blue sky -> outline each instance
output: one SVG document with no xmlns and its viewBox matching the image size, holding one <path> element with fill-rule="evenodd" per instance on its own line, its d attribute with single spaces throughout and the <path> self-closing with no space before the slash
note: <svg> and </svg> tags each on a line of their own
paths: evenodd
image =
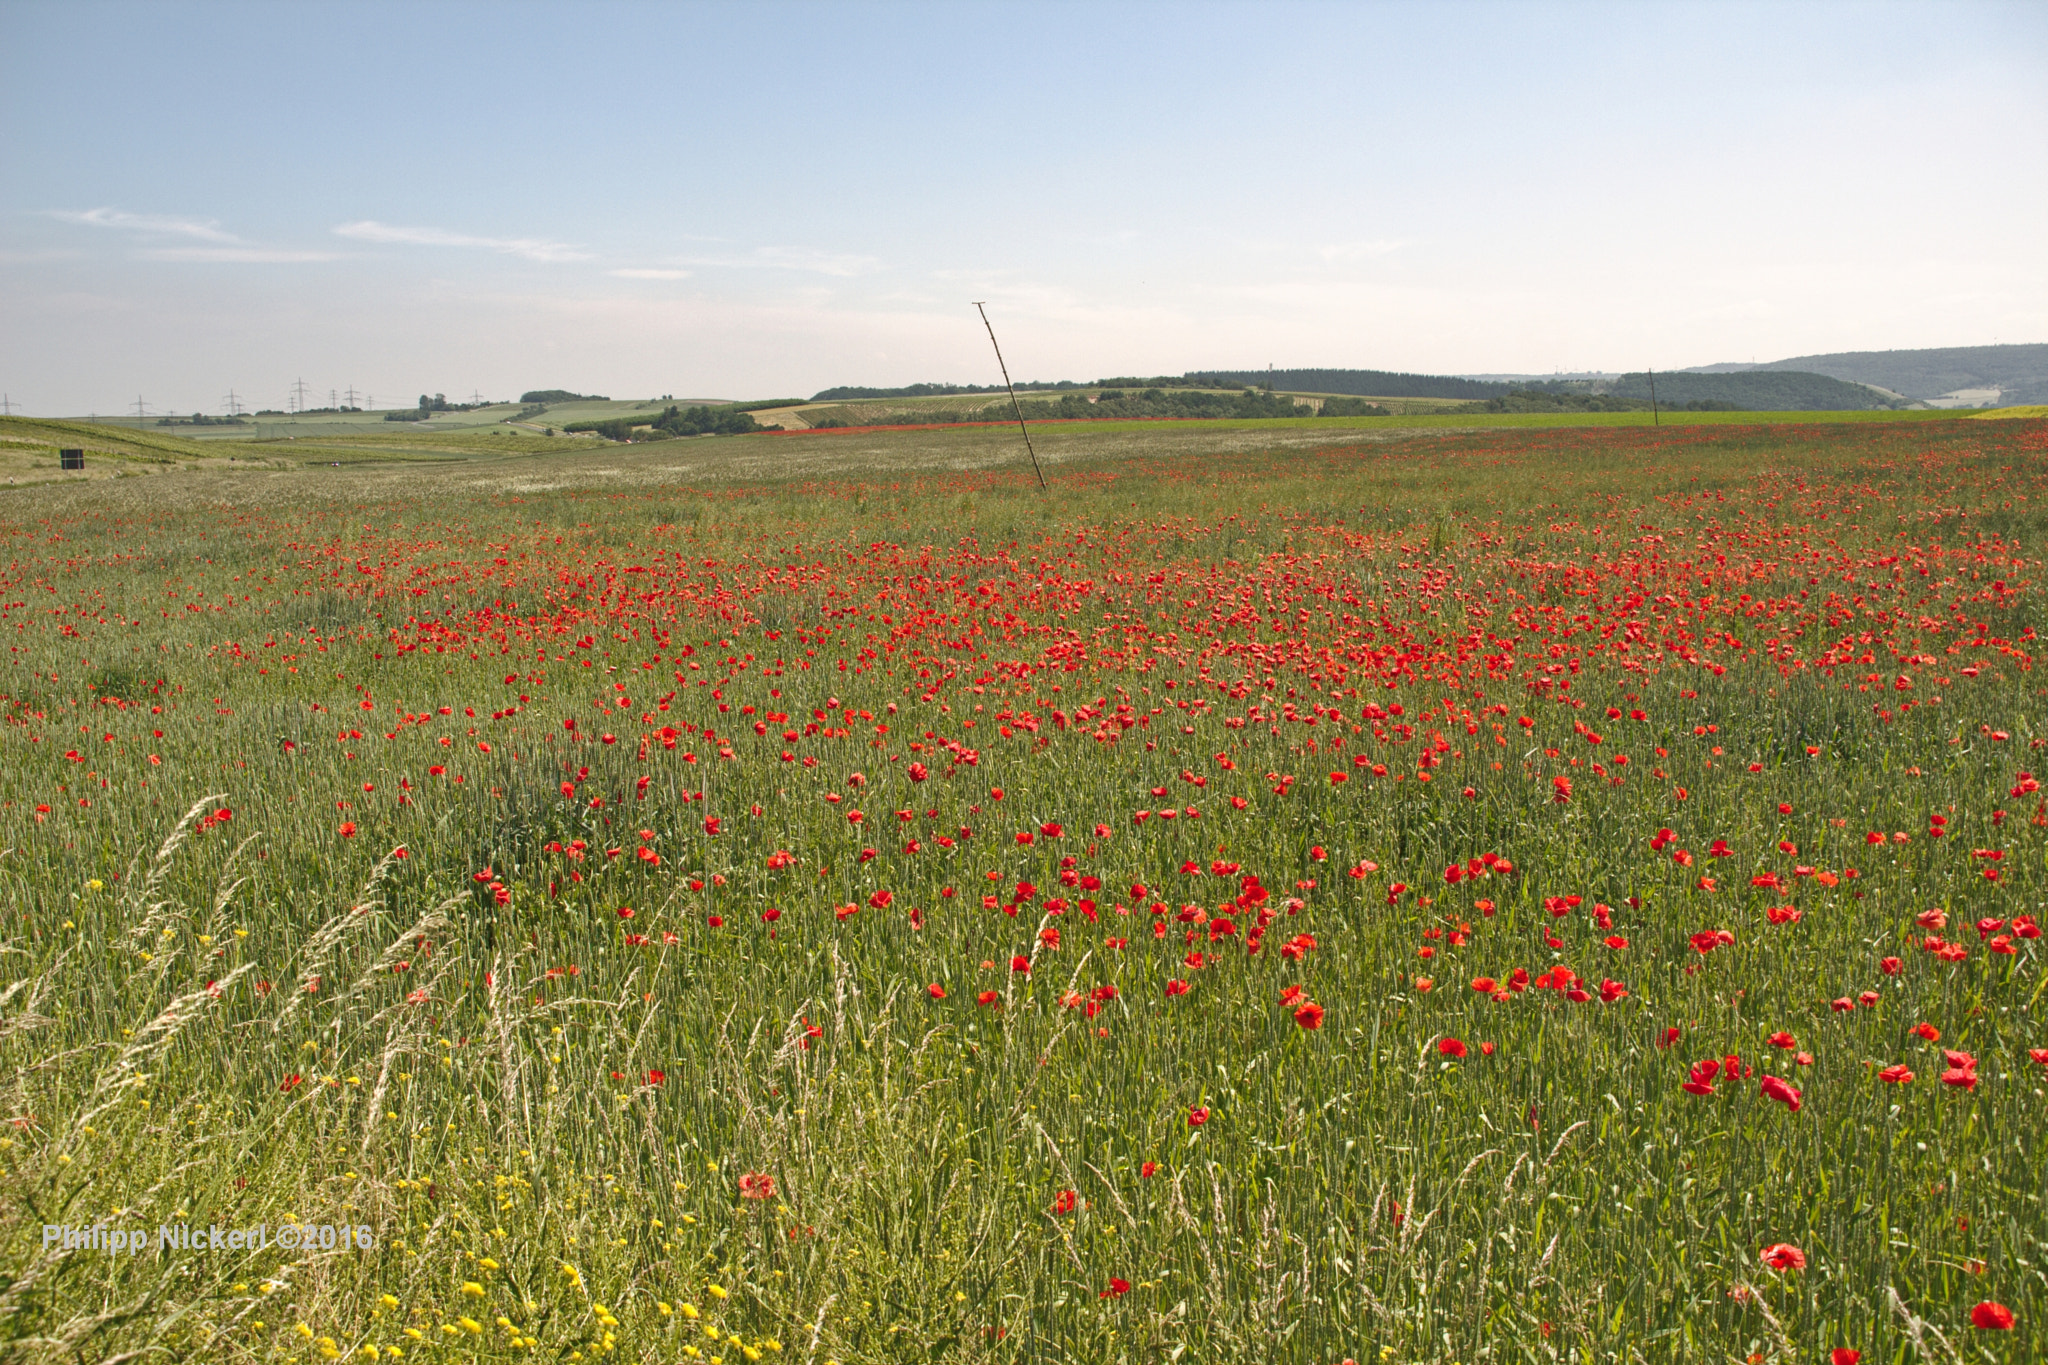
<svg viewBox="0 0 2048 1365">
<path fill-rule="evenodd" d="M 1016 377 L 1061 378 L 1275 364 L 1470 372 L 1661 368 L 1849 349 L 2048 340 L 2048 5 L 2022 4 L 1239 5 L 133 4 L 0 0 L 0 389 L 32 413 L 217 409 L 230 388 L 258 406 L 282 406 L 293 380 L 395 400 L 561 386 L 622 396 L 776 397 L 843 383 L 993 382 L 995 367 L 970 301 L 987 300 Z"/>
</svg>

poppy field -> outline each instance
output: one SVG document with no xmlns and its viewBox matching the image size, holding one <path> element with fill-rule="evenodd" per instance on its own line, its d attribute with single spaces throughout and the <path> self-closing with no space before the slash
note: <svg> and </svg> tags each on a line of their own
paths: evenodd
<svg viewBox="0 0 2048 1365">
<path fill-rule="evenodd" d="M 2048 523 L 2048 421 L 1929 421 L 1430 431 L 1362 442 L 1089 457 L 1078 435 L 1038 490 L 1028 468 L 906 468 L 801 481 L 719 477 L 717 451 L 798 449 L 831 433 L 691 442 L 693 472 L 621 482 L 548 455 L 509 483 L 460 467 L 198 473 L 7 494 L 0 703 L 0 1359 L 1262 1362 L 2029 1361 L 2048 1348 L 2048 1018 L 2048 676 L 2038 670 Z M 307 1249 L 277 1239 L 302 1226 L 345 1230 Z"/>
</svg>

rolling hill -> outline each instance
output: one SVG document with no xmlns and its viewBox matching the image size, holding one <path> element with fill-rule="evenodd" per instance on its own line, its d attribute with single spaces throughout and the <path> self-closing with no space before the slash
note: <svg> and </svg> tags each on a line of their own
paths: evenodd
<svg viewBox="0 0 2048 1365">
<path fill-rule="evenodd" d="M 1766 370 L 1706 374 L 1690 372 L 1658 373 L 1653 382 L 1659 404 L 1684 404 L 1697 401 L 1721 401 L 1749 411 L 1842 411 L 1876 409 L 1894 405 L 1871 388 L 1818 373 L 1772 369 Z M 1650 376 L 1644 373 L 1625 374 L 1600 386 L 1605 392 L 1622 398 L 1650 399 L 1652 388 Z"/>
<path fill-rule="evenodd" d="M 1966 390 L 1998 390 L 1997 397 L 1984 402 L 2006 405 L 2048 402 L 2048 344 L 2011 344 L 2005 345 L 1833 353 L 1796 357 L 1762 364 L 1726 363 L 1698 367 L 1686 373 L 1726 375 L 1762 371 L 1800 371 L 1888 389 L 1922 403 Z"/>
</svg>

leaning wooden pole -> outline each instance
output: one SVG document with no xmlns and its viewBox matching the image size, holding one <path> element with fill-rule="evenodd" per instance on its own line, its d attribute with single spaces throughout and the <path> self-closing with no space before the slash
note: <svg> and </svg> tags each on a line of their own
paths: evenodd
<svg viewBox="0 0 2048 1365">
<path fill-rule="evenodd" d="M 990 323 L 986 315 L 984 303 L 977 300 L 974 305 L 980 314 L 990 337 L 1013 407 L 1013 411 L 1018 421 L 1034 471 L 1043 492 L 1047 487 L 1030 441 L 1027 427 L 1016 394 Z"/>
</svg>

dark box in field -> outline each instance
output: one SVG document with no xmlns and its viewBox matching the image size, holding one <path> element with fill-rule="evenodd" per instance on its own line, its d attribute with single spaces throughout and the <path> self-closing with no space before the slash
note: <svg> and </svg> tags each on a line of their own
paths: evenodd
<svg viewBox="0 0 2048 1365">
<path fill-rule="evenodd" d="M 82 470 L 85 466 L 84 453 L 83 449 L 60 449 L 60 467 L 65 470 Z"/>
</svg>

